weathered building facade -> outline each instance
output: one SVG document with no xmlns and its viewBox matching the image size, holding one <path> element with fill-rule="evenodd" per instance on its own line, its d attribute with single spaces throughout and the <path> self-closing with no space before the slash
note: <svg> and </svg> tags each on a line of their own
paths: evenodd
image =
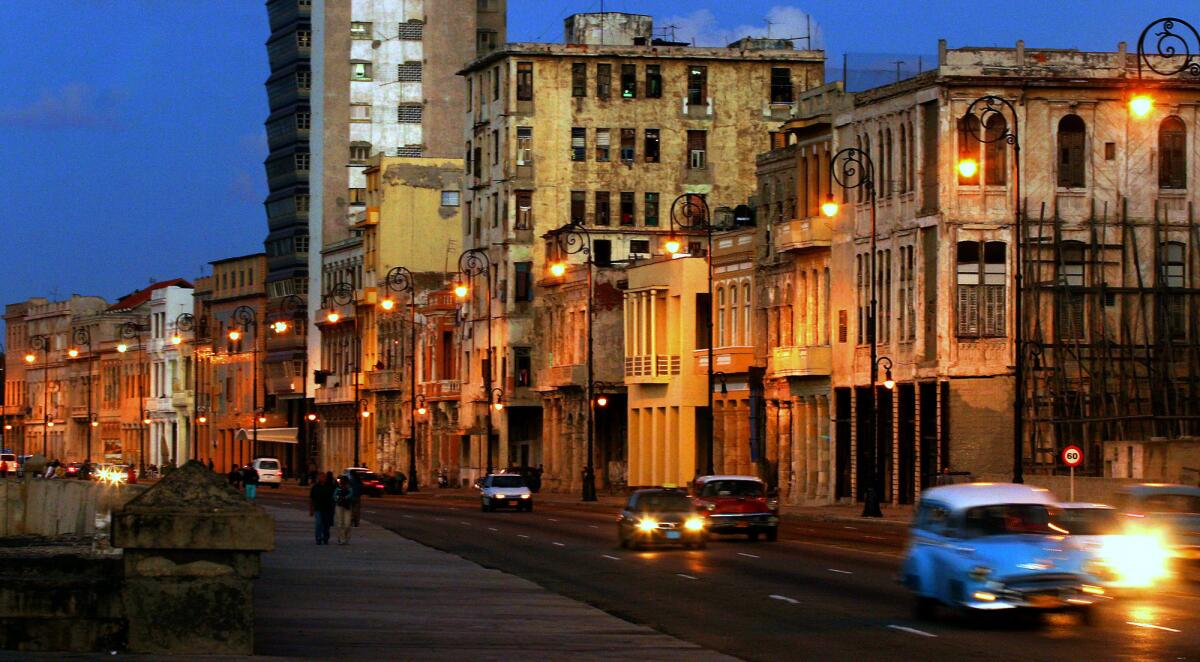
<svg viewBox="0 0 1200 662">
<path fill-rule="evenodd" d="M 475 283 L 464 334 L 469 359 L 464 365 L 463 413 L 478 445 L 489 444 L 499 463 L 523 461 L 521 448 L 528 447 L 529 463 L 544 463 L 545 457 L 571 458 L 572 467 L 554 460 L 547 479 L 568 484 L 576 481 L 584 463 L 581 449 L 548 448 L 544 437 L 546 400 L 562 398 L 561 383 L 542 388 L 535 375 L 552 374 L 547 323 L 539 317 L 535 283 L 547 272 L 542 236 L 571 222 L 586 226 L 591 236 L 590 258 L 601 269 L 660 253 L 671 230 L 671 202 L 684 193 L 704 196 L 711 208 L 743 203 L 754 189 L 754 164 L 745 155 L 767 150 L 770 132 L 790 116 L 796 92 L 822 83 L 823 52 L 794 50 L 788 40 L 744 40 L 723 48 L 701 48 L 653 39 L 650 17 L 610 13 L 574 15 L 566 19 L 566 44 L 514 43 L 471 63 L 463 71 L 468 87 L 465 141 L 468 175 L 463 214 L 464 247 L 485 250 L 489 265 L 490 302 L 482 281 Z M 570 419 L 573 429 L 555 432 L 554 444 L 579 444 L 584 437 L 583 402 L 572 402 L 554 425 L 554 430 Z M 487 414 L 497 389 L 504 395 L 504 410 Z M 495 436 L 485 442 L 488 415 L 495 421 Z M 586 329 L 574 325 L 569 333 L 582 336 Z M 576 253 L 570 262 L 583 263 L 584 254 Z M 587 321 L 575 311 L 575 324 Z M 575 381 L 569 389 L 582 394 Z"/>
</svg>

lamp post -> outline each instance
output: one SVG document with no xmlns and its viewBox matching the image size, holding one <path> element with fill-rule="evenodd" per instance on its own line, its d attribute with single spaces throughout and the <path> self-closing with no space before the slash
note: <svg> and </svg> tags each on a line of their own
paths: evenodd
<svg viewBox="0 0 1200 662">
<path fill-rule="evenodd" d="M 354 396 L 355 406 L 360 407 L 365 401 L 360 401 L 359 371 L 361 366 L 361 341 L 359 327 L 359 318 L 356 311 L 354 318 L 354 330 L 352 340 L 354 351 L 354 360 L 348 367 L 353 369 Z M 330 304 L 344 306 L 353 302 L 355 298 L 355 288 L 350 282 L 339 281 L 332 284 L 329 291 L 326 295 L 323 307 Z M 361 438 L 361 424 L 359 418 L 366 418 L 356 416 L 354 423 L 354 466 L 361 466 L 360 458 Z M 341 315 L 336 311 L 330 310 L 325 319 L 332 324 L 338 323 Z"/>
<path fill-rule="evenodd" d="M 586 272 L 586 376 L 585 395 L 587 403 L 586 440 L 586 462 L 584 470 L 581 500 L 586 501 L 596 501 L 596 493 L 594 461 L 595 415 L 594 386 L 594 346 L 593 339 L 594 291 L 592 243 L 590 233 L 581 222 L 572 222 L 554 231 L 554 237 L 559 251 L 566 255 L 583 254 Z M 566 273 L 566 265 L 564 261 L 551 266 L 551 273 L 559 277 Z"/>
<path fill-rule="evenodd" d="M 708 310 L 706 316 L 707 358 L 707 399 L 708 421 L 706 436 L 707 447 L 705 473 L 709 475 L 714 474 L 714 431 L 715 425 L 713 392 L 714 388 L 714 329 L 712 303 L 713 285 L 712 243 L 713 231 L 709 208 L 704 198 L 698 194 L 682 194 L 673 201 L 670 212 L 671 233 L 666 246 L 668 253 L 675 255 L 682 251 L 682 242 L 675 234 L 676 229 L 685 232 L 704 231 L 707 241 L 707 250 L 706 254 Z"/>
<path fill-rule="evenodd" d="M 1013 252 L 1015 268 L 1014 317 L 1014 384 L 1012 470 L 1014 483 L 1023 483 L 1024 436 L 1023 427 L 1025 392 L 1024 361 L 1026 349 L 1024 341 L 1022 309 L 1023 287 L 1023 245 L 1024 234 L 1021 207 L 1021 184 L 1019 120 L 1015 107 L 1008 99 L 994 95 L 987 95 L 974 100 L 968 107 L 965 117 L 973 117 L 978 121 L 966 123 L 970 134 L 980 143 L 989 144 L 1004 142 L 1013 147 L 1013 179 L 1014 183 L 1013 216 Z M 988 131 L 988 124 L 994 121 L 1003 123 L 1003 129 L 990 135 Z M 1011 117 L 1011 125 L 1005 115 L 1005 109 Z M 966 162 L 960 162 L 960 171 Z"/>
<path fill-rule="evenodd" d="M 416 323 L 416 295 L 414 278 L 410 270 L 400 265 L 391 269 L 384 278 L 384 285 L 387 292 L 407 293 L 409 300 L 409 325 L 410 329 L 409 360 L 410 407 L 409 428 L 409 465 L 408 492 L 419 492 L 418 475 L 416 457 L 418 446 L 416 434 L 416 416 L 417 406 L 416 383 L 416 340 L 417 336 Z M 396 304 L 389 296 L 380 304 L 385 311 L 390 311 Z"/>
<path fill-rule="evenodd" d="M 863 517 L 882 517 L 880 502 L 882 490 L 882 473 L 880 469 L 880 446 L 878 432 L 876 404 L 876 387 L 878 364 L 877 329 L 877 267 L 876 188 L 874 178 L 874 164 L 868 152 L 855 147 L 839 150 L 831 159 L 831 176 L 845 190 L 862 189 L 868 194 L 870 206 L 870 254 L 869 258 L 870 298 L 867 325 L 867 336 L 870 349 L 870 369 L 869 373 L 870 429 L 867 438 L 871 440 L 872 458 L 869 464 L 870 473 L 868 486 L 864 494 L 864 504 Z M 828 216 L 836 215 L 838 209 L 831 192 L 821 210 Z"/>
<path fill-rule="evenodd" d="M 233 310 L 231 317 L 236 326 L 228 332 L 229 339 L 240 345 L 241 336 L 252 331 L 251 343 L 252 381 L 252 422 L 251 461 L 257 456 L 257 440 L 259 423 L 261 418 L 258 405 L 258 373 L 257 369 L 258 357 L 258 323 L 257 314 L 251 306 L 242 305 Z"/>
<path fill-rule="evenodd" d="M 305 302 L 294 294 L 283 297 L 278 304 L 277 311 L 269 325 L 276 335 L 282 335 L 291 330 L 298 330 L 307 323 Z M 297 427 L 298 444 L 300 448 L 301 477 L 300 485 L 307 485 L 308 472 L 307 467 L 310 450 L 308 446 L 308 428 L 307 367 L 307 353 L 304 353 L 302 369 L 300 373 L 302 392 L 302 405 Z"/>
<path fill-rule="evenodd" d="M 29 338 L 31 351 L 25 355 L 26 364 L 33 364 L 36 360 L 36 356 L 33 351 L 42 351 L 43 361 L 43 456 L 48 458 L 48 428 L 53 425 L 49 415 L 48 358 L 48 353 L 50 346 L 50 338 L 46 335 L 34 335 Z"/>
<path fill-rule="evenodd" d="M 197 339 L 193 333 L 192 342 L 193 346 L 191 363 L 193 408 L 189 432 L 192 449 L 191 455 L 192 459 L 199 460 L 199 411 L 199 392 L 198 387 L 199 379 L 198 344 Z M 185 312 L 178 315 L 175 320 L 175 333 L 171 338 L 171 344 L 176 345 L 182 344 L 183 339 L 180 333 L 194 332 L 197 328 L 207 329 L 208 322 L 207 318 L 200 318 L 198 326 L 194 314 Z"/>
<path fill-rule="evenodd" d="M 148 424 L 145 410 L 143 377 L 141 365 L 142 361 L 141 356 L 142 352 L 141 329 L 140 325 L 133 321 L 127 321 L 121 325 L 119 332 L 121 339 L 117 346 L 117 351 L 122 354 L 128 352 L 129 346 L 124 340 L 135 339 L 139 351 L 137 380 L 140 428 L 138 428 L 139 466 L 138 475 L 142 476 L 145 471 L 145 431 Z"/>
<path fill-rule="evenodd" d="M 455 287 L 455 296 L 463 300 L 470 291 L 470 284 L 476 276 L 483 276 L 485 282 L 487 306 L 487 365 L 482 375 L 484 390 L 490 403 L 493 392 L 492 381 L 493 359 L 492 336 L 492 296 L 490 276 L 490 260 L 485 248 L 474 248 L 464 251 L 459 258 L 460 281 Z M 492 407 L 488 408 L 486 420 L 486 475 L 490 475 L 493 471 L 492 444 Z M 504 409 L 502 403 L 497 411 Z M 497 387 L 496 391 L 503 391 Z"/>
<path fill-rule="evenodd" d="M 79 351 L 78 346 L 86 346 L 88 353 L 87 394 L 87 411 L 88 423 L 86 433 L 86 444 L 85 461 L 90 463 L 92 446 L 92 428 L 97 426 L 97 422 L 93 418 L 93 387 L 92 368 L 95 357 L 93 353 L 92 342 L 90 331 L 87 327 L 78 327 L 73 330 L 73 342 L 76 347 L 72 347 L 67 354 L 72 358 L 78 357 Z"/>
</svg>

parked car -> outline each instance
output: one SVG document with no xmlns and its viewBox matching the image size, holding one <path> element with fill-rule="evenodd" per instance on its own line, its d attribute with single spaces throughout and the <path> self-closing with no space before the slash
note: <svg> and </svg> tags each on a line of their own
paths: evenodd
<svg viewBox="0 0 1200 662">
<path fill-rule="evenodd" d="M 354 473 L 362 483 L 364 494 L 374 497 L 382 497 L 385 493 L 385 485 L 384 480 L 368 468 L 362 467 L 348 467 L 342 474 L 347 477 Z"/>
<path fill-rule="evenodd" d="M 902 565 L 901 580 L 915 595 L 917 616 L 930 617 L 938 604 L 973 612 L 1015 609 L 1077 611 L 1089 622 L 1092 607 L 1108 597 L 1097 576 L 1099 568 L 1089 553 L 1067 542 L 1064 530 L 1054 522 L 1060 508 L 1048 490 L 1023 485 L 996 483 L 976 483 L 931 488 L 923 493 L 911 527 L 911 539 Z"/>
<path fill-rule="evenodd" d="M 73 462 L 62 466 L 64 478 L 78 478 L 83 463 Z"/>
<path fill-rule="evenodd" d="M 532 493 L 523 477 L 519 474 L 501 473 L 485 476 L 480 482 L 481 509 L 485 512 L 489 512 L 499 508 L 508 507 L 529 512 L 533 510 L 533 502 Z"/>
<path fill-rule="evenodd" d="M 717 534 L 744 534 L 751 540 L 757 540 L 761 533 L 769 541 L 776 541 L 780 514 L 776 500 L 768 497 L 765 483 L 757 477 L 745 475 L 711 475 L 697 478 L 693 484 L 693 493 L 697 506 L 706 513 L 708 531 Z"/>
<path fill-rule="evenodd" d="M 5 464 L 7 471 L 14 475 L 18 475 L 19 462 L 15 453 L 4 452 L 6 453 L 0 453 L 0 462 L 6 463 Z"/>
<path fill-rule="evenodd" d="M 698 510 L 694 501 L 682 490 L 666 488 L 640 489 L 631 494 L 617 522 L 618 541 L 621 547 L 639 549 L 653 545 L 681 545 L 689 548 L 702 549 L 706 546 L 708 533 L 705 516 Z"/>
<path fill-rule="evenodd" d="M 263 457 L 254 459 L 251 464 L 258 474 L 260 485 L 267 485 L 276 489 L 280 487 L 283 478 L 283 474 L 279 460 L 274 458 Z"/>
<path fill-rule="evenodd" d="M 1098 570 L 1098 576 L 1104 586 L 1111 588 L 1150 588 L 1168 576 L 1170 553 L 1161 536 L 1131 527 L 1115 508 L 1104 504 L 1072 502 L 1062 504 L 1054 523 L 1069 532 L 1069 540 L 1091 554 L 1104 567 Z"/>
<path fill-rule="evenodd" d="M 1149 483 L 1128 487 L 1118 494 L 1116 507 L 1127 516 L 1127 524 L 1134 530 L 1161 537 L 1173 558 L 1174 569 L 1183 574 L 1200 575 L 1200 487 L 1173 484 Z"/>
</svg>

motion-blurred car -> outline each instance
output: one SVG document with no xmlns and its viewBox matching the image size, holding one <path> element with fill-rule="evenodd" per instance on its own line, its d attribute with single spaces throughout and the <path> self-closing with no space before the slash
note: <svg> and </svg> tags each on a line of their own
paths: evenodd
<svg viewBox="0 0 1200 662">
<path fill-rule="evenodd" d="M 707 542 L 706 518 L 697 509 L 695 502 L 682 490 L 662 488 L 636 490 L 629 498 L 618 520 L 618 541 L 621 547 L 637 549 L 653 545 L 680 545 L 696 549 L 703 549 Z"/>
<path fill-rule="evenodd" d="M 1014 484 L 974 483 L 932 488 L 923 493 L 911 527 L 911 539 L 902 565 L 901 580 L 915 595 L 917 616 L 930 617 L 938 605 L 971 611 L 1011 610 L 1076 611 L 1089 621 L 1092 607 L 1108 596 L 1094 575 L 1097 565 L 1091 555 L 1066 541 L 1065 530 L 1054 522 L 1059 506 L 1046 489 Z"/>
<path fill-rule="evenodd" d="M 1118 494 L 1117 507 L 1127 518 L 1127 524 L 1131 530 L 1161 536 L 1173 559 L 1172 564 L 1179 573 L 1194 574 L 1200 573 L 1200 487 L 1158 483 L 1150 483 L 1128 487 Z"/>
<path fill-rule="evenodd" d="M 6 471 L 15 475 L 18 473 L 19 463 L 16 454 L 6 452 L 4 453 L 0 453 L 0 462 L 4 463 Z"/>
<path fill-rule="evenodd" d="M 63 465 L 63 478 L 78 478 L 82 464 L 78 462 L 74 462 Z"/>
<path fill-rule="evenodd" d="M 527 511 L 532 511 L 533 507 L 532 493 L 523 477 L 519 474 L 502 473 L 485 476 L 479 482 L 481 505 L 481 511 L 488 512 L 504 507 Z"/>
<path fill-rule="evenodd" d="M 1056 524 L 1069 532 L 1069 540 L 1092 555 L 1102 565 L 1094 568 L 1096 575 L 1106 587 L 1119 589 L 1152 587 L 1168 577 L 1170 553 L 1161 535 L 1148 532 L 1130 524 L 1115 508 L 1104 504 L 1076 502 L 1063 503 L 1055 519 Z"/>
<path fill-rule="evenodd" d="M 383 479 L 369 469 L 364 467 L 348 467 L 342 474 L 348 478 L 354 473 L 362 483 L 364 494 L 374 497 L 382 497 L 385 493 L 385 485 Z"/>
<path fill-rule="evenodd" d="M 697 478 L 693 485 L 696 506 L 705 511 L 708 531 L 717 534 L 744 534 L 751 540 L 757 540 L 761 533 L 769 541 L 776 541 L 779 519 L 777 502 L 767 496 L 765 483 L 757 477 L 744 475 L 711 475 Z"/>
<path fill-rule="evenodd" d="M 262 457 L 253 460 L 252 465 L 258 474 L 260 485 L 267 485 L 273 488 L 279 488 L 282 482 L 283 475 L 279 459 Z"/>
</svg>

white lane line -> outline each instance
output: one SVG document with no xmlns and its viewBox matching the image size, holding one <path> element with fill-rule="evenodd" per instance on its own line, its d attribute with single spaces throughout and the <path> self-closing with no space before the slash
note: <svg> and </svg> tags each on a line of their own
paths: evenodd
<svg viewBox="0 0 1200 662">
<path fill-rule="evenodd" d="M 892 624 L 887 626 L 888 628 L 903 632 L 931 638 L 937 638 L 938 635 L 923 631 L 918 629 L 902 626 Z"/>
<path fill-rule="evenodd" d="M 565 544 L 560 542 L 553 542 L 552 544 L 556 546 L 563 547 L 565 547 Z"/>
<path fill-rule="evenodd" d="M 493 527 L 488 527 L 488 530 L 491 531 L 495 532 L 499 530 L 498 529 Z"/>
<path fill-rule="evenodd" d="M 589 525 L 590 528 L 599 528 L 599 526 L 597 525 L 591 524 L 593 525 Z"/>
<path fill-rule="evenodd" d="M 837 569 L 831 568 L 827 568 L 828 571 L 834 573 L 850 575 L 853 574 L 853 573 L 854 572 Z"/>
<path fill-rule="evenodd" d="M 676 572 L 677 576 L 687 579 L 692 580 L 698 580 L 698 578 L 694 576 L 682 573 L 677 573 Z"/>
<path fill-rule="evenodd" d="M 1180 633 L 1181 630 L 1153 624 L 1128 621 L 1127 624 L 1142 628 L 1155 629 L 1176 633 Z"/>
<path fill-rule="evenodd" d="M 445 519 L 441 517 L 434 517 L 433 519 L 436 521 L 442 521 Z"/>
<path fill-rule="evenodd" d="M 548 521 L 554 522 L 558 522 L 560 520 L 553 518 L 548 518 L 547 517 Z"/>
<path fill-rule="evenodd" d="M 406 514 L 404 514 L 403 517 L 409 519 L 414 519 L 414 516 Z"/>
<path fill-rule="evenodd" d="M 616 561 L 618 561 L 621 559 L 618 557 L 606 554 L 605 554 L 600 555 L 604 558 Z"/>
<path fill-rule="evenodd" d="M 459 523 L 465 526 L 470 526 L 472 525 L 468 522 L 464 521 L 459 521 Z"/>
<path fill-rule="evenodd" d="M 770 594 L 769 598 L 786 602 L 790 604 L 797 604 L 800 602 L 798 600 L 786 596 L 775 594 Z"/>
<path fill-rule="evenodd" d="M 372 510 L 366 510 L 365 512 L 368 514 L 378 514 L 378 511 Z"/>
<path fill-rule="evenodd" d="M 517 534 L 519 538 L 524 538 L 528 539 L 529 537 L 528 535 L 522 534 Z"/>
<path fill-rule="evenodd" d="M 450 510 L 458 510 L 458 508 L 456 507 L 449 507 Z"/>
<path fill-rule="evenodd" d="M 843 526 L 843 529 L 853 530 L 857 530 L 857 528 L 856 527 L 848 526 Z"/>
<path fill-rule="evenodd" d="M 753 558 L 756 559 L 761 558 L 757 555 L 742 552 L 738 552 L 738 555 L 749 558 Z"/>
<path fill-rule="evenodd" d="M 865 538 L 870 539 L 879 540 L 883 540 L 886 538 L 882 536 L 880 536 L 864 535 Z"/>
</svg>

